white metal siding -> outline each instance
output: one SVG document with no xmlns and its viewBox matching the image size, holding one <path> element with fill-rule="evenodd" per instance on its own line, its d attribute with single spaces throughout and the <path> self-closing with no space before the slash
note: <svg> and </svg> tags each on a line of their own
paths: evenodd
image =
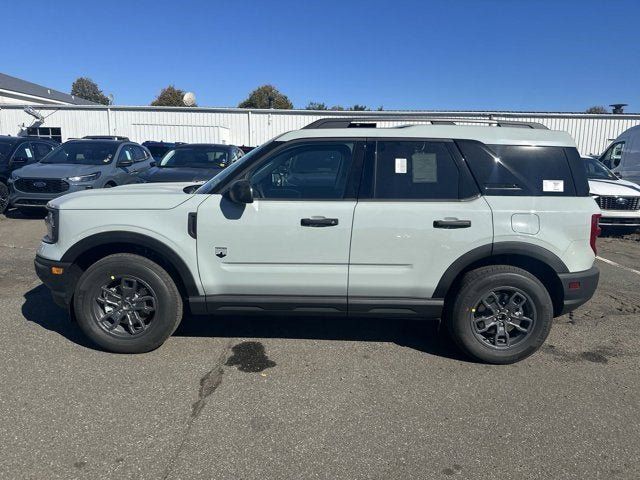
<svg viewBox="0 0 640 480">
<path fill-rule="evenodd" d="M 581 154 L 597 154 L 602 152 L 611 141 L 628 128 L 640 124 L 640 115 L 596 115 L 561 113 L 493 112 L 360 112 L 308 111 L 300 110 L 282 111 L 201 108 L 96 106 L 64 106 L 42 105 L 33 107 L 46 117 L 41 126 L 62 128 L 63 140 L 98 134 L 127 136 L 135 141 L 156 140 L 198 142 L 226 142 L 231 144 L 255 146 L 285 132 L 298 129 L 318 119 L 330 116 L 336 117 L 398 114 L 414 116 L 418 115 L 441 116 L 461 118 L 488 118 L 539 122 L 551 129 L 567 131 L 574 137 Z M 0 134 L 18 135 L 26 127 L 39 125 L 36 119 L 23 111 L 22 106 L 3 104 L 0 108 Z M 403 121 L 389 121 L 382 124 L 388 126 L 417 122 Z"/>
</svg>

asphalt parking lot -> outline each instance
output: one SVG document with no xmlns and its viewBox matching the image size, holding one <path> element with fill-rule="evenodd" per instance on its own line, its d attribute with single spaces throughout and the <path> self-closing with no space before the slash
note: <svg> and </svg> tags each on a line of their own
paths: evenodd
<svg viewBox="0 0 640 480">
<path fill-rule="evenodd" d="M 437 322 L 258 318 L 187 318 L 173 337 L 159 350 L 143 355 L 115 355 L 94 349 L 54 303 L 33 272 L 34 251 L 45 229 L 42 221 L 0 215 L 0 309 L 2 316 L 0 343 L 0 478 L 273 479 L 517 478 L 636 479 L 640 477 L 640 288 L 640 235 L 600 239 L 601 286 L 592 301 L 570 315 L 558 318 L 544 349 L 523 362 L 506 367 L 471 363 L 437 335 Z"/>
</svg>

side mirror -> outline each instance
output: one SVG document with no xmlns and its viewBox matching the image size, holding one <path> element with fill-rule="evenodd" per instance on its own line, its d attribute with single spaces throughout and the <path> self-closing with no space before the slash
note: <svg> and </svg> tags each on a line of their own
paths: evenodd
<svg viewBox="0 0 640 480">
<path fill-rule="evenodd" d="M 129 167 L 133 165 L 133 160 L 123 159 L 124 160 L 119 160 L 117 163 L 117 167 Z"/>
<path fill-rule="evenodd" d="M 253 203 L 253 190 L 251 184 L 248 180 L 238 180 L 232 184 L 228 192 L 229 199 L 235 203 L 243 203 L 241 204 Z"/>
</svg>

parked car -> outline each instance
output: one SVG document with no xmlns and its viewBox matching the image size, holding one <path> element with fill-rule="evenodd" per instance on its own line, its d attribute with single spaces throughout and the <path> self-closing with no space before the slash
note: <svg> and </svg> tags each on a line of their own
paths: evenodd
<svg viewBox="0 0 640 480">
<path fill-rule="evenodd" d="M 210 179 L 231 164 L 240 158 L 245 154 L 237 147 L 232 145 L 210 144 L 184 144 L 175 147 L 165 154 L 141 179 L 147 182 L 204 182 Z"/>
<path fill-rule="evenodd" d="M 620 178 L 640 185 L 640 126 L 635 126 L 623 132 L 605 151 L 599 158 L 602 163 Z"/>
<path fill-rule="evenodd" d="M 52 140 L 36 137 L 22 137 L 0 136 L 0 213 L 3 213 L 9 204 L 9 188 L 8 183 L 11 172 L 26 165 L 37 162 L 58 145 L 58 143 Z"/>
<path fill-rule="evenodd" d="M 541 346 L 551 329 L 553 317 L 572 311 L 592 297 L 600 276 L 595 261 L 600 210 L 591 197 L 584 167 L 571 135 L 532 124 L 486 121 L 487 127 L 449 124 L 412 125 L 401 128 L 349 128 L 354 119 L 316 121 L 303 129 L 286 133 L 254 150 L 198 188 L 188 183 L 135 185 L 69 194 L 48 203 L 47 234 L 37 252 L 35 269 L 58 303 L 71 309 L 82 331 L 102 348 L 116 352 L 145 352 L 159 347 L 178 327 L 185 302 L 194 314 L 258 313 L 335 316 L 440 318 L 456 342 L 469 355 L 484 362 L 512 363 L 530 355 Z"/>
<path fill-rule="evenodd" d="M 640 225 L 640 185 L 618 178 L 615 174 L 595 158 L 584 158 L 590 190 L 602 212 L 602 217 L 599 222 L 601 227 L 615 227 L 637 229 Z"/>
<path fill-rule="evenodd" d="M 168 142 L 146 141 L 141 144 L 144 146 L 150 151 L 156 162 L 160 161 L 165 154 L 172 149 L 179 145 L 183 145 L 185 142 Z"/>
<path fill-rule="evenodd" d="M 151 168 L 152 156 L 146 148 L 130 141 L 82 139 L 68 141 L 60 145 L 44 157 L 40 162 L 31 164 L 13 171 L 8 182 L 10 192 L 9 201 L 11 205 L 26 213 L 45 207 L 48 201 L 61 195 L 78 191 L 112 187 L 139 182 L 139 175 Z"/>
</svg>

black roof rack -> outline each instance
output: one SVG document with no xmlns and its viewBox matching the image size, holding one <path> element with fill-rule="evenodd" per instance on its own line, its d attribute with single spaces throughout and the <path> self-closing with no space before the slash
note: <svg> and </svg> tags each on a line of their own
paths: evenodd
<svg viewBox="0 0 640 480">
<path fill-rule="evenodd" d="M 81 138 L 83 139 L 100 140 L 108 140 L 125 141 L 129 141 L 129 138 L 125 136 L 121 136 L 101 135 L 88 135 Z"/>
<path fill-rule="evenodd" d="M 459 118 L 419 116 L 398 116 L 388 115 L 386 116 L 375 116 L 342 118 L 330 117 L 319 119 L 303 127 L 303 129 L 355 128 L 376 128 L 377 122 L 392 121 L 415 121 L 428 122 L 433 125 L 456 125 L 460 123 L 473 123 L 484 124 L 492 126 L 540 129 L 549 129 L 544 125 L 537 122 L 528 122 L 504 120 L 484 119 Z M 402 125 L 405 127 L 410 125 Z"/>
</svg>

